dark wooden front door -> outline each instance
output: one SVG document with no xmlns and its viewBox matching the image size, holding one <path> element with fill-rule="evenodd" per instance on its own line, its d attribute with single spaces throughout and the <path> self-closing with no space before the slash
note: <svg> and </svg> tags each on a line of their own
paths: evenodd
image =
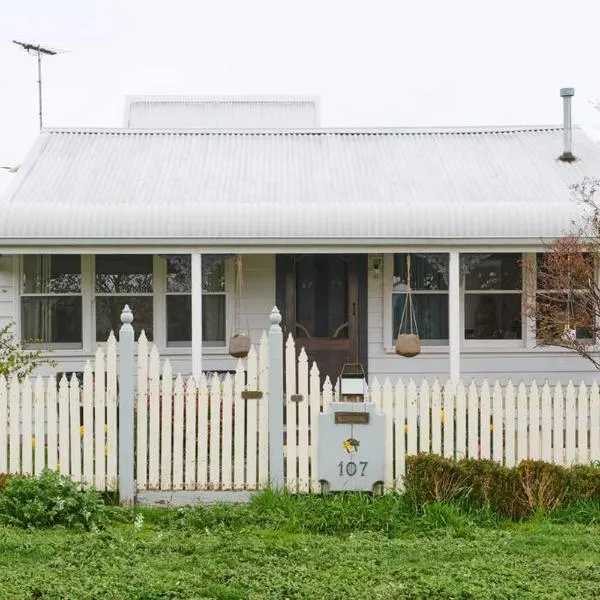
<svg viewBox="0 0 600 600">
<path fill-rule="evenodd" d="M 316 361 L 321 373 L 321 381 L 328 374 L 334 385 L 345 363 L 359 361 L 359 351 L 358 334 L 359 314 L 358 255 L 324 254 L 304 254 L 288 256 L 285 280 L 285 321 L 287 330 L 293 334 L 299 347 L 304 347 L 309 357 L 309 365 Z"/>
</svg>

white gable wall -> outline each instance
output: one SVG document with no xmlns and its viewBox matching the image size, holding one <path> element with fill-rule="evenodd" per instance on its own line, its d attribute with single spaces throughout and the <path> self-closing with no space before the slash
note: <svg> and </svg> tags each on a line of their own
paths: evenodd
<svg viewBox="0 0 600 600">
<path fill-rule="evenodd" d="M 16 259 L 8 255 L 0 256 L 0 329 L 15 320 L 15 282 L 13 274 L 13 264 Z"/>
</svg>

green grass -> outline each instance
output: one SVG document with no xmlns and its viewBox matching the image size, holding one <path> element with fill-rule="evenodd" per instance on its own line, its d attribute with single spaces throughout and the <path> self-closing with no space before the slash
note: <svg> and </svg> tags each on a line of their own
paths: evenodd
<svg viewBox="0 0 600 600">
<path fill-rule="evenodd" d="M 0 598 L 149 599 L 159 598 L 278 599 L 367 599 L 600 598 L 600 508 L 593 502 L 548 516 L 540 515 L 520 524 L 511 523 L 483 510 L 473 511 L 455 504 L 430 504 L 418 509 L 399 496 L 391 495 L 373 499 L 359 495 L 296 498 L 265 493 L 248 506 L 223 506 L 175 510 L 147 509 L 131 511 L 111 510 L 112 524 L 101 530 L 0 528 Z"/>
</svg>

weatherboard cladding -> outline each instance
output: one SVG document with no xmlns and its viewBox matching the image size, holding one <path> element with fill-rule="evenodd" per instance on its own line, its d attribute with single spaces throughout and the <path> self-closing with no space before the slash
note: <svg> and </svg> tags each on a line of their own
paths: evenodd
<svg viewBox="0 0 600 600">
<path fill-rule="evenodd" d="M 567 188 L 585 176 L 600 175 L 600 152 L 580 129 L 574 129 L 574 148 L 579 160 L 570 164 L 556 160 L 561 151 L 562 127 L 540 127 L 473 130 L 343 130 L 229 131 L 45 130 L 1 203 L 0 235 L 5 238 L 124 239 L 130 238 L 226 240 L 320 240 L 324 243 L 338 240 L 359 245 L 368 241 L 414 239 L 518 239 L 537 241 L 563 234 L 580 210 Z"/>
<path fill-rule="evenodd" d="M 154 96 L 128 97 L 126 105 L 125 127 L 144 129 L 171 129 L 205 128 L 224 129 L 255 128 L 313 128 L 319 126 L 319 113 L 317 99 L 299 98 L 187 97 Z"/>
</svg>

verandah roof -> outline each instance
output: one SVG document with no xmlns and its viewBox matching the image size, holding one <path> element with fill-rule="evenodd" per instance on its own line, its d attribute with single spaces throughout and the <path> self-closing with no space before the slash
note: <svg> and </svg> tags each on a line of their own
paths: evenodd
<svg viewBox="0 0 600 600">
<path fill-rule="evenodd" d="M 195 240 L 217 244 L 234 241 L 250 245 L 264 242 L 363 245 L 367 243 L 401 243 L 406 240 L 471 242 L 475 240 L 521 240 L 535 243 L 562 235 L 581 211 L 568 187 L 586 176 L 600 176 L 600 151 L 579 127 L 573 131 L 575 163 L 559 162 L 563 133 L 561 126 L 511 128 L 406 130 L 390 129 L 348 130 L 191 130 L 181 131 L 58 129 L 44 130 L 1 204 L 0 233 L 4 243 L 97 240 L 127 243 L 137 239 L 162 241 Z"/>
</svg>

